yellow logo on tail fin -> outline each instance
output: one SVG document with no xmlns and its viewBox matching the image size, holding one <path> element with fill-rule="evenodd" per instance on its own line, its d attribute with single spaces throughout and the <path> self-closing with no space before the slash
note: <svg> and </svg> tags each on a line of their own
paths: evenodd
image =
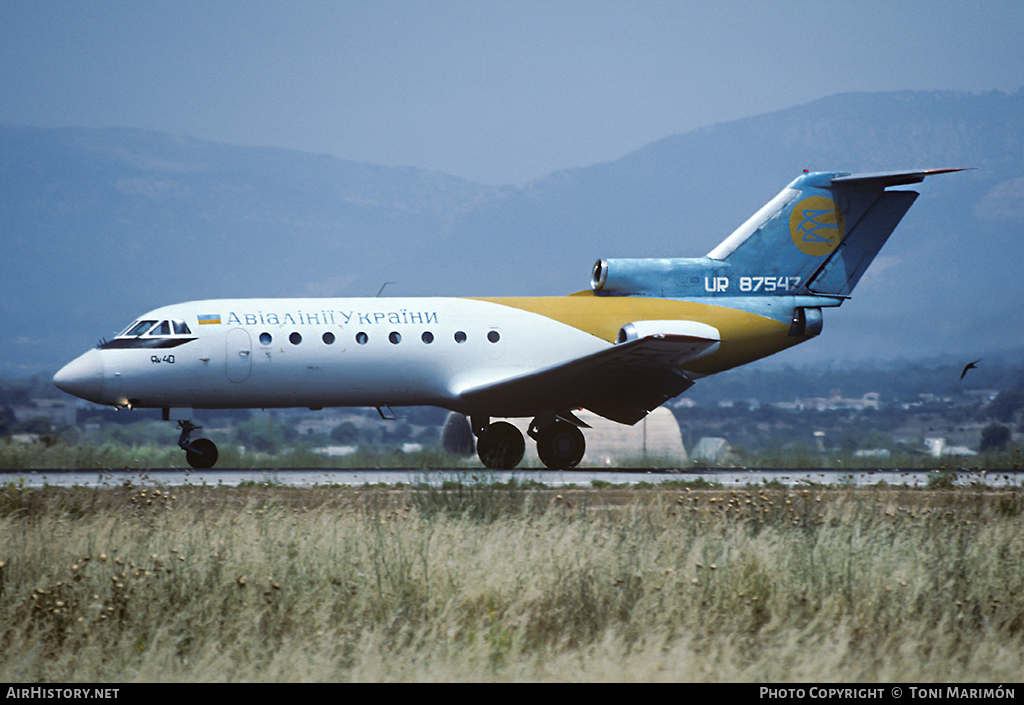
<svg viewBox="0 0 1024 705">
<path fill-rule="evenodd" d="M 845 220 L 842 212 L 831 199 L 819 196 L 813 196 L 800 201 L 793 210 L 790 219 L 790 234 L 795 245 L 804 253 L 813 256 L 827 255 L 836 249 L 845 235 Z"/>
</svg>

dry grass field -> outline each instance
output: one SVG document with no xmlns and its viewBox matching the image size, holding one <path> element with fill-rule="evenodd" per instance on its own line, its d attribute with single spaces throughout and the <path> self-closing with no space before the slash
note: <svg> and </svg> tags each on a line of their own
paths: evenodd
<svg viewBox="0 0 1024 705">
<path fill-rule="evenodd" d="M 757 681 L 1017 681 L 1024 672 L 1024 490 L 972 489 L 930 491 L 891 488 L 710 490 L 622 489 L 557 491 L 478 487 L 419 489 L 148 487 L 30 489 L 0 486 L 0 681 Z"/>
</svg>

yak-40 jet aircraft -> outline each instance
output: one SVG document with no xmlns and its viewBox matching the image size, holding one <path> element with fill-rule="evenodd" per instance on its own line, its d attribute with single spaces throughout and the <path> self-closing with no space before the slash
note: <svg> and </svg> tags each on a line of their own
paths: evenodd
<svg viewBox="0 0 1024 705">
<path fill-rule="evenodd" d="M 528 432 L 543 462 L 550 468 L 573 468 L 584 456 L 583 422 L 573 412 L 583 408 L 619 423 L 633 424 L 704 377 L 762 358 L 817 336 L 822 330 L 822 309 L 841 305 L 918 195 L 915 191 L 886 189 L 924 181 L 925 177 L 959 168 L 875 173 L 803 173 L 703 258 L 601 259 L 593 267 L 591 289 L 560 297 L 458 298 L 226 299 L 172 304 L 144 314 L 115 337 L 70 362 L 53 377 L 58 388 L 94 403 L 131 408 L 162 408 L 164 419 L 178 421 L 180 445 L 192 467 L 211 468 L 219 457 L 213 441 L 193 437 L 195 409 L 375 406 L 383 417 L 390 406 L 438 406 L 468 416 L 482 463 L 489 468 L 514 468 L 524 456 L 525 440 L 514 424 L 492 418 L 532 417 Z"/>
</svg>

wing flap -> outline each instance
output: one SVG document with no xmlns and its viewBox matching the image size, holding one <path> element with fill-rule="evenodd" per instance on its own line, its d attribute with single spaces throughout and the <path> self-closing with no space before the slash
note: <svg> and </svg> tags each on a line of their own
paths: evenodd
<svg viewBox="0 0 1024 705">
<path fill-rule="evenodd" d="M 563 411 L 582 407 L 619 423 L 634 424 L 655 408 L 689 388 L 694 382 L 678 367 L 719 343 L 718 339 L 680 335 L 653 335 L 615 345 L 605 350 L 544 369 L 464 391 L 459 396 L 473 406 L 488 408 L 492 416 L 531 416 L 546 410 Z"/>
</svg>

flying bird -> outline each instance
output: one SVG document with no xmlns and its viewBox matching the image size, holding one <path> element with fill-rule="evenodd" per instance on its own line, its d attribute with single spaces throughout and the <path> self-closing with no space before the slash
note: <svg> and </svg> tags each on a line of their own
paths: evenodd
<svg viewBox="0 0 1024 705">
<path fill-rule="evenodd" d="M 978 368 L 977 367 L 976 363 L 980 361 L 980 359 L 969 363 L 963 368 L 960 379 L 962 380 L 965 376 L 969 370 Z"/>
</svg>

